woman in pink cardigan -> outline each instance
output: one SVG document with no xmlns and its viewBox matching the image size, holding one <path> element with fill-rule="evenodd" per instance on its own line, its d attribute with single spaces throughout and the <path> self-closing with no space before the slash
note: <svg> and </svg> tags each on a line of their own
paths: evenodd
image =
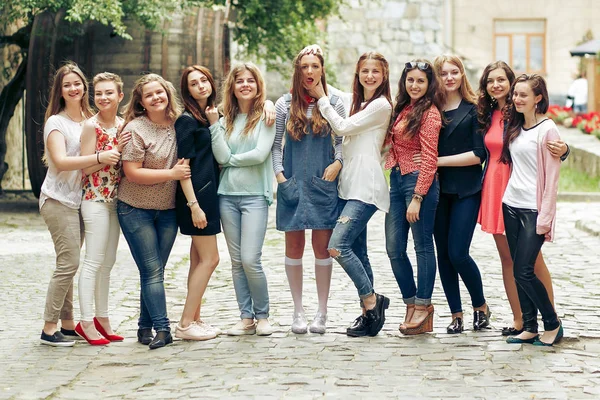
<svg viewBox="0 0 600 400">
<path fill-rule="evenodd" d="M 552 156 L 547 146 L 547 141 L 560 139 L 556 125 L 545 116 L 549 103 L 545 80 L 541 76 L 523 74 L 513 83 L 509 97 L 513 103 L 506 116 L 507 132 L 503 145 L 501 161 L 512 165 L 510 178 L 502 200 L 503 214 L 507 239 L 514 266 L 514 272 L 523 318 L 523 333 L 507 338 L 507 343 L 530 343 L 540 346 L 551 346 L 563 337 L 563 329 L 545 287 L 535 274 L 534 269 L 535 260 L 544 242 L 553 238 L 556 209 L 556 202 L 560 165 L 560 160 Z M 544 323 L 544 334 L 538 335 L 537 313 L 539 309 Z"/>
</svg>

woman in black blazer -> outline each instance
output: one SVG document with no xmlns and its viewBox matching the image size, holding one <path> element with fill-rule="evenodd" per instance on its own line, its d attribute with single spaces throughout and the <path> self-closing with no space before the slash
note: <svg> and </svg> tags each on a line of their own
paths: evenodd
<svg viewBox="0 0 600 400">
<path fill-rule="evenodd" d="M 437 251 L 439 274 L 452 315 L 452 322 L 447 328 L 448 334 L 461 333 L 463 329 L 463 312 L 461 302 L 459 284 L 459 275 L 469 292 L 474 311 L 473 330 L 480 330 L 488 326 L 490 312 L 483 293 L 483 287 L 479 268 L 469 254 L 469 249 L 477 220 L 481 199 L 482 164 L 486 156 L 482 136 L 479 130 L 475 103 L 476 97 L 465 75 L 464 67 L 460 59 L 455 56 L 441 56 L 436 58 L 434 66 L 440 77 L 446 93 L 446 100 L 443 110 L 445 122 L 440 134 L 438 149 L 438 168 L 440 187 L 440 197 L 436 214 L 434 233 Z"/>
</svg>

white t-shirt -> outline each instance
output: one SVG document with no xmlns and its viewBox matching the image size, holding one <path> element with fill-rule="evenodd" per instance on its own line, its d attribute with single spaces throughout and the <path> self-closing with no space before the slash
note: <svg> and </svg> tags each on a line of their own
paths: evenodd
<svg viewBox="0 0 600 400">
<path fill-rule="evenodd" d="M 537 210 L 537 157 L 538 141 L 541 141 L 548 129 L 547 124 L 551 120 L 547 119 L 528 129 L 522 128 L 518 136 L 509 146 L 512 162 L 512 169 L 510 178 L 506 189 L 502 201 L 511 207 Z"/>
<path fill-rule="evenodd" d="M 586 78 L 578 78 L 572 83 L 568 90 L 568 95 L 573 98 L 573 105 L 587 105 L 588 99 L 588 83 Z"/>
<path fill-rule="evenodd" d="M 70 208 L 77 209 L 80 208 L 82 197 L 82 170 L 66 171 L 58 171 L 50 156 L 47 156 L 48 170 L 40 191 L 39 205 L 40 210 L 48 197 L 55 200 Z M 82 129 L 82 124 L 73 121 L 59 114 L 49 117 L 44 126 L 44 148 L 47 155 L 47 142 L 49 134 L 53 131 L 59 131 L 64 137 L 67 156 L 80 156 L 80 140 Z"/>
</svg>

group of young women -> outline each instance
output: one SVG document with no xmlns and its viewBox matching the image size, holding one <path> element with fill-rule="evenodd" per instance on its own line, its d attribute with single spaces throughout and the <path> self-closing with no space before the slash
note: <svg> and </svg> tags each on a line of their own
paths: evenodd
<svg viewBox="0 0 600 400">
<path fill-rule="evenodd" d="M 399 331 L 408 336 L 432 331 L 434 308 L 431 301 L 437 265 L 452 317 L 447 333 L 461 333 L 464 328 L 459 276 L 470 293 L 475 331 L 488 327 L 490 315 L 478 266 L 468 253 L 476 224 L 494 235 L 502 265 L 504 283 L 514 317 L 513 325 L 502 330 L 510 343 L 554 344 L 562 337 L 562 327 L 554 309 L 551 278 L 540 252 L 543 241 L 553 239 L 559 158 L 569 152 L 552 121 L 545 117 L 549 99 L 543 78 L 533 74 L 516 77 L 505 62 L 494 62 L 485 68 L 477 96 L 466 79 L 463 63 L 455 56 L 440 56 L 433 63 L 420 59 L 405 63 L 395 100 L 391 99 L 388 61 L 376 51 L 363 54 L 357 62 L 348 117 L 339 91 L 327 85 L 323 53 L 317 44 L 304 48 L 295 58 L 291 90 L 274 104 L 267 100 L 264 79 L 256 66 L 248 62 L 234 67 L 224 81 L 219 112 L 216 105 L 217 88 L 209 69 L 196 65 L 185 68 L 181 78 L 181 103 L 173 85 L 154 73 L 137 79 L 122 118 L 117 115 L 124 84 L 116 74 L 102 72 L 92 79 L 96 115 L 90 110 L 87 79 L 77 65 L 69 63 L 57 69 L 44 125 L 45 158 L 49 169 L 40 195 L 40 210 L 54 241 L 57 263 L 48 289 L 41 343 L 57 346 L 72 346 L 77 335 L 97 346 L 124 339 L 113 332 L 108 316 L 109 274 L 115 261 L 120 226 L 140 274 L 140 311 L 137 340 L 155 350 L 172 342 L 164 289 L 164 270 L 179 227 L 182 234 L 191 236 L 188 294 L 174 335 L 181 339 L 208 340 L 222 332 L 201 319 L 202 298 L 219 259 L 216 236 L 223 229 L 231 260 L 233 283 L 241 320 L 225 332 L 230 335 L 270 335 L 268 286 L 261 259 L 269 206 L 273 201 L 273 175 L 277 182 L 276 228 L 285 233 L 285 269 L 294 306 L 291 329 L 295 334 L 325 333 L 333 257 L 356 285 L 362 312 L 347 329 L 348 336 L 375 336 L 382 329 L 390 299 L 374 291 L 374 276 L 367 252 L 367 223 L 377 210 L 385 212 L 386 250 L 407 310 Z M 306 229 L 311 229 L 319 307 L 309 325 L 303 305 L 303 258 Z M 73 282 L 85 233 L 86 250 L 78 287 L 82 321 L 75 324 L 73 314 Z M 407 253 L 408 231 L 412 230 L 417 260 L 416 282 Z M 545 331 L 538 336 L 537 311 L 542 313 Z M 381 164 L 390 170 L 389 187 Z"/>
</svg>

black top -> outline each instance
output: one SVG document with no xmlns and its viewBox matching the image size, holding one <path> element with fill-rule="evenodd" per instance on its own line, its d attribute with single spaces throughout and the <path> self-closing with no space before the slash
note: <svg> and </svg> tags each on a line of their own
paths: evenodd
<svg viewBox="0 0 600 400">
<path fill-rule="evenodd" d="M 483 163 L 486 158 L 486 152 L 484 147 L 483 136 L 479 131 L 476 106 L 463 100 L 457 109 L 444 112 L 445 123 L 440 132 L 438 147 L 438 153 L 439 157 L 454 155 L 472 151 Z M 459 167 L 439 167 L 438 169 L 441 193 L 456 194 L 461 198 L 474 194 L 481 191 L 482 169 L 481 164 Z"/>
<path fill-rule="evenodd" d="M 176 198 L 176 214 L 181 233 L 187 235 L 201 236 L 214 235 L 221 232 L 217 191 L 218 187 L 219 167 L 213 155 L 211 144 L 211 136 L 208 124 L 202 124 L 186 111 L 176 120 L 175 125 L 177 144 L 177 153 L 178 159 L 184 158 L 190 160 L 191 176 L 192 183 L 199 206 L 206 213 L 207 225 L 204 229 L 195 228 L 192 221 L 190 208 L 187 207 L 187 200 L 179 182 L 177 187 Z"/>
</svg>

